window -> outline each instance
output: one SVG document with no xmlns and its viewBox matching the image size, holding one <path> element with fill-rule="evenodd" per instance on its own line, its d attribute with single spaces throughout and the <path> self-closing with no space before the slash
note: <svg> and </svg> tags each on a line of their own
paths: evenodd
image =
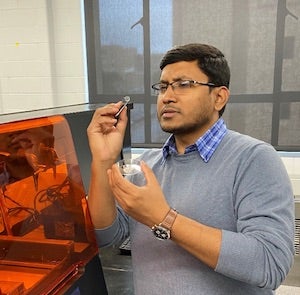
<svg viewBox="0 0 300 295">
<path fill-rule="evenodd" d="M 229 62 L 232 74 L 231 81 L 231 98 L 223 116 L 229 128 L 269 142 L 278 150 L 300 150 L 300 58 L 300 2 L 296 0 L 273 0 L 225 1 L 193 0 L 189 1 L 171 0 L 162 1 L 158 0 L 94 0 L 85 2 L 89 84 L 90 103 L 105 103 L 118 100 L 125 95 L 130 95 L 134 103 L 131 118 L 132 146 L 139 147 L 161 146 L 168 135 L 161 131 L 156 118 L 156 97 L 151 89 L 151 84 L 158 81 L 160 74 L 159 63 L 164 53 L 174 45 L 196 42 L 213 44 L 223 51 Z"/>
</svg>

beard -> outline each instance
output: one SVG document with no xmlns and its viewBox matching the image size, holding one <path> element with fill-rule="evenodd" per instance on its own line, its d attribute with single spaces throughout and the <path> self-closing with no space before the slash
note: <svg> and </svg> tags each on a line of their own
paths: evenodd
<svg viewBox="0 0 300 295">
<path fill-rule="evenodd" d="M 203 115 L 197 118 L 193 117 L 188 122 L 184 122 L 180 121 L 178 123 L 174 124 L 172 122 L 168 123 L 168 121 L 160 120 L 160 124 L 161 128 L 163 131 L 171 134 L 178 135 L 184 134 L 185 135 L 190 133 L 194 133 L 196 130 L 201 129 L 205 126 L 209 126 L 210 120 L 211 122 L 210 117 L 206 115 Z"/>
</svg>

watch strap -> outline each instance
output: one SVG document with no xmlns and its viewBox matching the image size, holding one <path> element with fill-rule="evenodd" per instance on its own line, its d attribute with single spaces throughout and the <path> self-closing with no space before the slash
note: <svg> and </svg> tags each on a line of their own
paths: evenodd
<svg viewBox="0 0 300 295">
<path fill-rule="evenodd" d="M 171 230 L 176 218 L 178 214 L 178 213 L 175 209 L 171 208 L 164 219 L 159 225 L 169 230 Z"/>
</svg>

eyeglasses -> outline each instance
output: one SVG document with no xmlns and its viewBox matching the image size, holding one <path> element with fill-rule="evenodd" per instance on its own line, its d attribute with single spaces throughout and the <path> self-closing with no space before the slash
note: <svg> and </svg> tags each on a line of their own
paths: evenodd
<svg viewBox="0 0 300 295">
<path fill-rule="evenodd" d="M 174 93 L 177 94 L 184 94 L 191 88 L 197 85 L 212 87 L 218 87 L 218 86 L 212 83 L 208 82 L 209 83 L 204 83 L 193 80 L 179 80 L 171 83 L 163 82 L 156 83 L 151 86 L 155 91 L 157 95 L 163 94 L 166 92 L 169 85 L 171 86 Z"/>
</svg>

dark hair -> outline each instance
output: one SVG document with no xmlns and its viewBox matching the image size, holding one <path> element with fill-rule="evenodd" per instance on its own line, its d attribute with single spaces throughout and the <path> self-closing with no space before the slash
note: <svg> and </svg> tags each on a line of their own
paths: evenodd
<svg viewBox="0 0 300 295">
<path fill-rule="evenodd" d="M 193 43 L 174 47 L 165 54 L 161 61 L 160 66 L 161 71 L 166 65 L 182 61 L 193 61 L 197 60 L 198 66 L 201 71 L 208 76 L 209 82 L 213 83 L 218 86 L 225 86 L 229 89 L 230 79 L 230 70 L 226 59 L 224 55 L 220 50 L 213 46 L 205 44 Z M 225 109 L 225 105 L 219 112 L 219 116 L 221 116 Z"/>
</svg>

